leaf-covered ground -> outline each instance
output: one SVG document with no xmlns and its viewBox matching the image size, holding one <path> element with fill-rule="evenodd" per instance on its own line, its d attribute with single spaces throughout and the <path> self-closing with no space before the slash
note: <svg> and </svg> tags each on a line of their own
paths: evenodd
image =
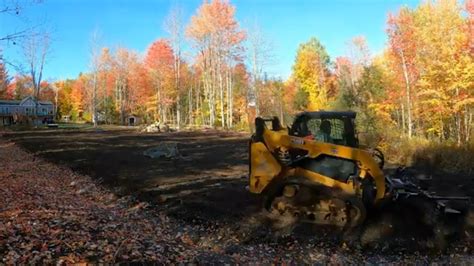
<svg viewBox="0 0 474 266">
<path fill-rule="evenodd" d="M 421 254 L 416 252 L 383 254 L 346 245 L 343 241 L 336 241 L 337 244 L 327 244 L 316 237 L 302 240 L 296 237 L 272 237 L 264 226 L 253 226 L 251 222 L 239 226 L 215 223 L 193 223 L 169 215 L 162 209 L 146 202 L 141 202 L 132 196 L 118 197 L 105 187 L 86 176 L 77 174 L 68 168 L 50 163 L 21 149 L 13 143 L 0 137 L 0 264 L 103 262 L 113 263 L 126 262 L 159 262 L 163 263 L 180 262 L 203 263 L 322 263 L 327 264 L 409 262 L 426 263 L 435 261 L 443 263 L 473 263 L 471 248 L 461 248 L 458 254 Z M 245 234 L 253 235 L 249 239 Z"/>
</svg>

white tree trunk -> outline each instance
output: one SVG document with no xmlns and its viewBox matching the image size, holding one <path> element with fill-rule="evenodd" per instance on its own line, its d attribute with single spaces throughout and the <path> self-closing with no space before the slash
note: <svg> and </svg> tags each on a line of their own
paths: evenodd
<svg viewBox="0 0 474 266">
<path fill-rule="evenodd" d="M 404 55 L 403 50 L 400 50 L 400 54 L 402 62 L 402 67 L 405 81 L 406 89 L 406 95 L 407 115 L 407 119 L 408 137 L 411 138 L 412 136 L 413 125 L 412 118 L 411 96 L 411 89 L 407 65 L 406 64 L 405 56 Z"/>
</svg>

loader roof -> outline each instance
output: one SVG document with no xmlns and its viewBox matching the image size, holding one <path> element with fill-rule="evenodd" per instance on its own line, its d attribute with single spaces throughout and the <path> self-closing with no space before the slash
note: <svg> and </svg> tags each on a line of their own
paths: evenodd
<svg viewBox="0 0 474 266">
<path fill-rule="evenodd" d="M 350 111 L 315 111 L 313 112 L 304 112 L 297 114 L 295 118 L 303 117 L 304 116 L 312 118 L 330 119 L 339 118 L 355 118 L 356 116 L 356 112 Z"/>
</svg>

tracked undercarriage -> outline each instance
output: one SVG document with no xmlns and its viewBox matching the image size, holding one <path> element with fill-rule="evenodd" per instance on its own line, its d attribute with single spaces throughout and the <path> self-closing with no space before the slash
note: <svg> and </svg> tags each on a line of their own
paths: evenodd
<svg viewBox="0 0 474 266">
<path fill-rule="evenodd" d="M 324 188 L 296 185 L 286 185 L 283 189 L 281 195 L 277 196 L 270 200 L 268 210 L 273 214 L 292 217 L 300 222 L 312 223 L 322 225 L 331 225 L 339 227 L 354 227 L 359 225 L 365 220 L 366 210 L 361 200 L 353 196 L 335 195 L 335 193 L 328 194 L 324 192 Z"/>
</svg>

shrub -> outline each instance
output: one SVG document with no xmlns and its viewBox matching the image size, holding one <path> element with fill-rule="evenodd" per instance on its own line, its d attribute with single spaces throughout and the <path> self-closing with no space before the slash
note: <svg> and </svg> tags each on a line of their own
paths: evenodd
<svg viewBox="0 0 474 266">
<path fill-rule="evenodd" d="M 413 156 L 413 166 L 422 168 L 451 173 L 456 173 L 470 175 L 474 174 L 474 144 L 467 144 L 464 146 L 458 146 L 453 144 L 439 143 L 431 143 L 424 147 L 417 149 Z"/>
<path fill-rule="evenodd" d="M 386 135 L 378 139 L 372 137 L 372 143 L 371 147 L 377 147 L 382 150 L 387 161 L 393 164 L 408 166 L 412 166 L 418 168 L 431 171 L 437 171 L 460 174 L 472 175 L 474 172 L 474 144 L 467 144 L 460 146 L 450 143 L 444 143 L 434 142 L 424 138 L 415 137 L 410 139 L 403 137 L 397 137 Z"/>
</svg>

